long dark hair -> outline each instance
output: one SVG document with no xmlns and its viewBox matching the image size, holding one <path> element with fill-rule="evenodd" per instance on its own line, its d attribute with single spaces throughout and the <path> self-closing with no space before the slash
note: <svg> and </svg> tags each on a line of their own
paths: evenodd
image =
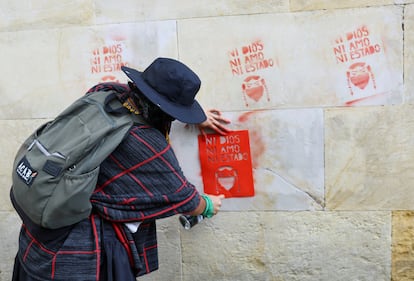
<svg viewBox="0 0 414 281">
<path fill-rule="evenodd" d="M 134 83 L 128 82 L 129 86 L 131 90 L 131 97 L 142 117 L 152 126 L 157 129 L 166 137 L 170 132 L 171 124 L 175 119 L 163 111 L 158 106 L 153 103 L 138 89 Z"/>
</svg>

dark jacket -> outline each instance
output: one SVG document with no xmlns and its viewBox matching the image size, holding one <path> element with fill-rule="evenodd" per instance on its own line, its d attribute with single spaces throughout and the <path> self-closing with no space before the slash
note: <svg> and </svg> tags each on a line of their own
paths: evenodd
<svg viewBox="0 0 414 281">
<path fill-rule="evenodd" d="M 54 230 L 44 229 L 32 223 L 22 213 L 23 223 L 19 239 L 19 248 L 17 256 L 26 273 L 40 280 L 98 280 L 103 262 L 104 246 L 106 237 L 116 237 L 128 255 L 128 264 L 137 276 L 148 273 L 158 268 L 158 262 L 156 228 L 155 220 L 181 213 L 186 213 L 195 210 L 200 201 L 200 196 L 195 187 L 185 178 L 174 153 L 170 145 L 159 131 L 147 125 L 137 125 L 132 127 L 127 137 L 118 147 L 100 166 L 100 174 L 96 189 L 91 198 L 93 209 L 90 217 L 74 225 L 60 229 Z M 137 232 L 133 233 L 125 226 L 125 222 L 141 222 Z"/>
</svg>

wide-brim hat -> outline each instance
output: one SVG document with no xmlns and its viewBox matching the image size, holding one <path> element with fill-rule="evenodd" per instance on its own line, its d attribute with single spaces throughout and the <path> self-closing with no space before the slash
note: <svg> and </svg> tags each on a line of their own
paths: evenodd
<svg viewBox="0 0 414 281">
<path fill-rule="evenodd" d="M 201 123 L 207 119 L 204 111 L 200 105 L 195 99 L 195 97 L 201 86 L 201 82 L 199 78 L 192 70 L 182 63 L 176 60 L 168 58 L 156 58 L 143 72 L 124 66 L 120 69 L 134 82 L 136 86 L 150 101 L 156 105 L 163 111 L 174 118 L 182 122 L 193 124 Z"/>
</svg>

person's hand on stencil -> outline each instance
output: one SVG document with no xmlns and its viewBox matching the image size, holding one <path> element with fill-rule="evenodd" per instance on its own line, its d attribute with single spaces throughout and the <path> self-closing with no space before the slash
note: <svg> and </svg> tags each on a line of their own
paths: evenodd
<svg viewBox="0 0 414 281">
<path fill-rule="evenodd" d="M 226 125 L 231 123 L 232 122 L 228 119 L 223 117 L 221 111 L 216 109 L 210 109 L 205 112 L 207 116 L 207 119 L 203 122 L 199 124 L 198 125 L 199 128 L 201 132 L 205 137 L 206 134 L 205 129 L 207 128 L 212 130 L 222 135 L 226 135 L 227 133 L 231 131 Z"/>
</svg>

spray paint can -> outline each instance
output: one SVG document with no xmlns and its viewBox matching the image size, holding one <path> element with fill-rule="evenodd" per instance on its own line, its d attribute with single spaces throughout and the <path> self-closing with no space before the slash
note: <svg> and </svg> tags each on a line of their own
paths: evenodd
<svg viewBox="0 0 414 281">
<path fill-rule="evenodd" d="M 194 216 L 188 215 L 180 215 L 179 220 L 183 227 L 187 230 L 191 229 L 193 226 L 197 224 L 204 219 L 203 215 Z"/>
</svg>

